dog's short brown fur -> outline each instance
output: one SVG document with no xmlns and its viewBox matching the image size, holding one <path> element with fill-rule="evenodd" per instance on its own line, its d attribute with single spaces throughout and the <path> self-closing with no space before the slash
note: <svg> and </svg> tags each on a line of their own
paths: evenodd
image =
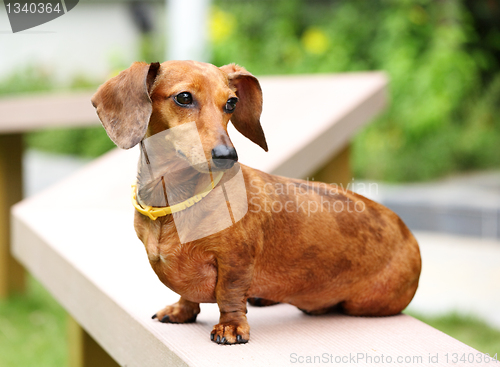
<svg viewBox="0 0 500 367">
<path fill-rule="evenodd" d="M 171 214 L 154 220 L 135 212 L 135 228 L 138 236 L 144 244 L 152 267 L 163 283 L 182 297 L 178 302 L 159 311 L 156 316 L 160 321 L 175 323 L 193 322 L 200 311 L 199 303 L 218 303 L 221 319 L 211 332 L 211 339 L 222 344 L 245 343 L 250 337 L 246 314 L 247 299 L 255 297 L 256 304 L 289 303 L 310 314 L 322 314 L 336 308 L 350 315 L 384 316 L 398 314 L 408 305 L 416 292 L 421 266 L 418 244 L 412 234 L 398 216 L 383 206 L 354 193 L 323 184 L 275 176 L 241 165 L 247 191 L 248 213 L 230 228 L 195 241 L 181 244 Z M 144 138 L 189 121 L 196 121 L 206 158 L 210 162 L 212 148 L 221 144 L 232 147 L 226 127 L 230 119 L 238 131 L 267 151 L 267 144 L 259 121 L 262 108 L 262 93 L 257 79 L 241 67 L 232 64 L 218 68 L 209 64 L 190 61 L 169 61 L 161 64 L 136 63 L 101 86 L 91 100 L 109 136 L 119 147 L 127 149 L 137 144 Z M 322 206 L 326 202 L 359 204 L 365 210 L 321 211 L 309 213 L 299 207 L 302 201 L 315 202 Z M 173 101 L 175 95 L 188 91 L 196 102 L 190 107 L 181 107 Z M 307 187 L 306 193 L 287 192 L 279 194 L 268 189 L 273 185 Z M 296 203 L 292 210 L 273 211 L 264 209 L 272 202 Z M 194 206 L 222 206 L 210 194 Z M 224 110 L 227 100 L 236 96 L 239 100 L 233 115 Z"/>
</svg>

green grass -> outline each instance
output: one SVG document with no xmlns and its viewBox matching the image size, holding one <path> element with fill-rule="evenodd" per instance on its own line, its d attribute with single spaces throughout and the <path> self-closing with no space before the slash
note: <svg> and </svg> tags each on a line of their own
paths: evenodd
<svg viewBox="0 0 500 367">
<path fill-rule="evenodd" d="M 38 282 L 30 278 L 28 282 L 28 288 L 26 293 L 22 295 L 16 295 L 7 300 L 0 301 L 0 366 L 5 367 L 59 367 L 67 365 L 67 349 L 66 313 L 61 307 Z"/>
<path fill-rule="evenodd" d="M 453 313 L 446 315 L 433 317 L 425 316 L 411 312 L 404 312 L 443 332 L 483 353 L 493 356 L 496 354 L 500 360 L 500 330 L 492 328 L 482 321 L 473 316 L 469 316 Z"/>
</svg>

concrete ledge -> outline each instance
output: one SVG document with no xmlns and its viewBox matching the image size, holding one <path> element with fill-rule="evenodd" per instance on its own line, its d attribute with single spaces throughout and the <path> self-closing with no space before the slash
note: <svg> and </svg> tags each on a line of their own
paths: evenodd
<svg viewBox="0 0 500 367">
<path fill-rule="evenodd" d="M 163 324 L 151 319 L 151 315 L 167 304 L 177 301 L 178 296 L 163 286 L 149 266 L 143 246 L 136 238 L 132 224 L 133 212 L 128 201 L 129 187 L 126 183 L 132 179 L 136 156 L 134 151 L 121 152 L 115 151 L 90 165 L 69 179 L 37 196 L 26 200 L 16 206 L 13 213 L 14 254 L 88 332 L 121 366 L 153 366 L 178 365 L 200 366 L 237 364 L 241 366 L 277 366 L 294 365 L 298 357 L 330 355 L 344 357 L 355 355 L 376 358 L 417 358 L 416 366 L 435 366 L 428 357 L 439 355 L 439 365 L 470 366 L 466 363 L 445 363 L 446 354 L 450 358 L 453 353 L 478 356 L 477 351 L 430 327 L 406 315 L 382 318 L 365 318 L 336 315 L 309 317 L 290 305 L 279 305 L 266 308 L 249 308 L 248 318 L 252 329 L 252 340 L 245 346 L 217 346 L 208 339 L 213 325 L 219 321 L 217 305 L 204 304 L 196 324 L 184 325 Z M 377 365 L 360 359 L 358 365 Z M 113 177 L 112 181 L 102 181 L 102 177 Z"/>
<path fill-rule="evenodd" d="M 343 315 L 307 316 L 292 306 L 280 305 L 264 308 L 249 308 L 248 318 L 252 329 L 252 339 L 247 345 L 221 346 L 211 343 L 209 336 L 212 326 L 218 322 L 218 307 L 213 304 L 203 304 L 197 323 L 185 325 L 161 324 L 150 316 L 165 305 L 176 302 L 179 297 L 162 285 L 150 267 L 142 245 L 135 235 L 132 223 L 134 213 L 130 203 L 130 183 L 134 180 L 138 151 L 133 149 L 128 151 L 114 151 L 93 162 L 73 176 L 41 193 L 16 205 L 13 210 L 14 254 L 24 265 L 54 296 L 82 327 L 122 366 L 163 366 L 168 365 L 191 366 L 283 366 L 301 364 L 317 365 L 322 363 L 367 366 L 374 365 L 471 366 L 462 362 L 454 363 L 453 353 L 474 358 L 474 366 L 487 365 L 477 351 L 406 315 L 381 318 L 348 317 Z M 297 80 L 301 87 L 295 92 L 286 91 L 295 83 L 287 82 L 273 94 L 277 99 L 281 96 L 291 104 L 287 107 L 278 105 L 262 117 L 272 154 L 260 156 L 256 147 L 239 142 L 241 136 L 231 135 L 242 162 L 267 171 L 303 175 L 321 164 L 324 159 L 313 147 L 325 136 L 344 136 L 344 141 L 334 139 L 324 148 L 331 153 L 339 151 L 356 129 L 381 108 L 379 96 L 384 93 L 385 79 L 380 75 L 352 74 L 353 86 L 346 95 L 348 79 L 337 84 L 330 79 L 332 90 L 327 101 L 333 101 L 311 116 L 309 104 L 303 104 L 305 94 L 325 88 L 314 83 Z M 267 94 L 267 103 L 274 101 L 272 92 Z M 282 167 L 292 168 L 281 172 Z M 362 105 L 363 112 L 356 111 Z"/>
<path fill-rule="evenodd" d="M 89 101 L 94 92 L 86 92 L 60 93 L 29 94 L 0 99 L 0 132 L 4 133 L 17 133 L 36 130 L 48 127 L 68 127 L 92 125 L 97 126 L 100 124 L 94 109 Z"/>
</svg>

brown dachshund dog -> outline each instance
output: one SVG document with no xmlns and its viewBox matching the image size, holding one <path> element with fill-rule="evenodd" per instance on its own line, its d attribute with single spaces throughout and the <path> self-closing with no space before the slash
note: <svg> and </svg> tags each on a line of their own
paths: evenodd
<svg viewBox="0 0 500 367">
<path fill-rule="evenodd" d="M 154 219 L 136 211 L 134 224 L 139 239 L 144 243 L 151 266 L 164 284 L 182 297 L 177 303 L 165 307 L 153 316 L 162 322 L 175 323 L 194 322 L 200 310 L 199 303 L 218 303 L 221 318 L 211 333 L 211 340 L 220 344 L 246 343 L 250 336 L 246 315 L 246 301 L 261 305 L 288 302 L 308 314 L 319 315 L 336 309 L 349 315 L 384 316 L 400 313 L 411 301 L 417 289 L 421 267 L 419 248 L 415 238 L 397 215 L 385 207 L 364 197 L 336 186 L 275 176 L 241 165 L 239 169 L 244 179 L 246 214 L 225 229 L 191 241 L 181 241 L 177 226 L 183 224 L 174 220 L 174 214 L 167 214 Z M 229 119 L 239 132 L 267 151 L 267 144 L 260 122 L 262 107 L 262 93 L 258 80 L 243 68 L 233 64 L 221 67 L 193 61 L 169 61 L 161 64 L 136 63 L 102 85 L 93 97 L 92 102 L 109 136 L 120 148 L 127 149 L 170 129 L 194 123 L 200 137 L 203 157 L 210 165 L 210 169 L 193 169 L 175 180 L 185 199 L 199 193 L 198 179 L 210 172 L 225 172 L 237 166 L 237 153 L 227 133 Z M 215 189 L 183 209 L 185 223 L 195 219 L 197 229 L 214 226 L 213 217 L 195 216 L 200 209 L 227 210 L 227 201 L 216 201 Z M 170 184 L 162 178 L 137 189 L 142 201 L 155 189 Z M 194 162 L 192 151 L 181 144 L 173 150 L 188 166 Z M 228 183 L 225 173 L 217 187 Z M 323 210 L 308 211 L 311 203 Z M 269 210 L 270 206 L 278 207 L 284 210 Z M 143 174 L 139 168 L 139 182 Z"/>
</svg>

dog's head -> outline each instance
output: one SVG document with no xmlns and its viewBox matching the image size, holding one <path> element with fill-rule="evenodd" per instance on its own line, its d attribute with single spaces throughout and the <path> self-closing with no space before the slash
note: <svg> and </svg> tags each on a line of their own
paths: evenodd
<svg viewBox="0 0 500 367">
<path fill-rule="evenodd" d="M 101 86 L 92 98 L 92 103 L 96 109 L 100 119 L 109 136 L 119 148 L 128 149 L 136 145 L 144 139 L 168 129 L 173 129 L 168 139 L 177 153 L 193 165 L 200 160 L 201 150 L 192 145 L 201 140 L 204 158 L 210 162 L 213 170 L 230 168 L 237 159 L 236 151 L 227 133 L 227 125 L 230 119 L 236 129 L 249 139 L 267 151 L 267 144 L 260 122 L 260 117 L 262 110 L 262 93 L 258 80 L 242 67 L 232 64 L 218 68 L 214 65 L 192 61 L 169 61 L 161 64 L 157 63 L 148 64 L 137 62 Z M 197 131 L 183 127 L 195 122 Z M 198 133 L 201 139 L 190 137 L 193 133 Z"/>
</svg>

